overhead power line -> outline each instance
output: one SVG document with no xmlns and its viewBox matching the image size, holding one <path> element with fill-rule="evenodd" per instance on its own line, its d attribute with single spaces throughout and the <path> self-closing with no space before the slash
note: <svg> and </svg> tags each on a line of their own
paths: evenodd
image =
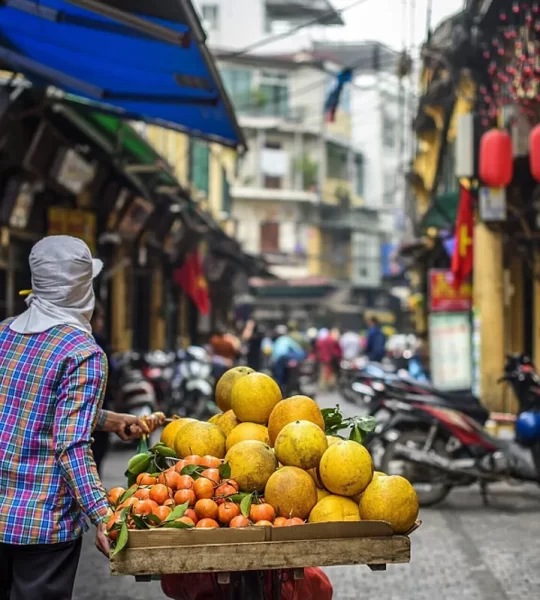
<svg viewBox="0 0 540 600">
<path fill-rule="evenodd" d="M 237 51 L 234 51 L 223 57 L 226 58 L 235 58 L 249 53 L 259 48 L 280 40 L 289 37 L 306 28 L 324 23 L 325 20 L 337 14 L 341 15 L 345 12 L 355 7 L 368 1 L 369 0 L 356 0 L 349 5 L 340 9 L 332 9 L 315 18 L 300 24 L 284 32 L 268 36 L 252 43 Z"/>
</svg>

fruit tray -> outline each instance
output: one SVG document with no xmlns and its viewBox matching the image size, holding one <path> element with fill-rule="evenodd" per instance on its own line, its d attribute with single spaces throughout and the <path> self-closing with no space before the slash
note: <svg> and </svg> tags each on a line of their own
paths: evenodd
<svg viewBox="0 0 540 600">
<path fill-rule="evenodd" d="M 346 565 L 368 565 L 374 570 L 384 570 L 387 564 L 410 562 L 411 549 L 410 534 L 421 525 L 419 521 L 406 535 L 395 535 L 389 524 L 381 521 L 363 521 L 359 522 L 335 522 L 276 528 L 266 527 L 254 527 L 242 529 L 173 529 L 130 531 L 127 546 L 110 561 L 111 575 L 132 575 L 140 579 L 157 575 L 189 573 L 209 573 L 285 569 Z"/>
</svg>

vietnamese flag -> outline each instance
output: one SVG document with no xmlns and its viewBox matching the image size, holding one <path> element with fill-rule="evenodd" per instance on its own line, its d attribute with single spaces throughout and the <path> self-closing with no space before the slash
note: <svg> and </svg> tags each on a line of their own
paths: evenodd
<svg viewBox="0 0 540 600">
<path fill-rule="evenodd" d="M 201 257 L 198 250 L 195 250 L 186 257 L 183 264 L 174 272 L 174 279 L 177 285 L 181 286 L 196 306 L 199 312 L 203 315 L 208 315 L 210 312 L 210 301 L 207 283 L 203 273 Z"/>
<path fill-rule="evenodd" d="M 474 224 L 473 205 L 473 195 L 471 191 L 461 186 L 460 197 L 455 229 L 455 245 L 452 258 L 451 269 L 453 276 L 453 287 L 458 290 L 464 281 L 469 277 L 473 269 L 473 228 Z"/>
</svg>

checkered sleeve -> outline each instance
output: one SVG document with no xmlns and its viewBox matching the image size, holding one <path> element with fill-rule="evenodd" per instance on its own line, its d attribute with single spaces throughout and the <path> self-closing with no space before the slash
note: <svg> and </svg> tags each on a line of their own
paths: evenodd
<svg viewBox="0 0 540 600">
<path fill-rule="evenodd" d="M 105 355 L 100 351 L 88 356 L 78 356 L 69 358 L 58 390 L 54 429 L 55 453 L 64 478 L 70 488 L 75 499 L 94 524 L 98 523 L 108 516 L 110 509 L 104 489 L 99 478 L 90 448 L 92 431 L 98 421 L 107 378 L 107 369 Z"/>
</svg>

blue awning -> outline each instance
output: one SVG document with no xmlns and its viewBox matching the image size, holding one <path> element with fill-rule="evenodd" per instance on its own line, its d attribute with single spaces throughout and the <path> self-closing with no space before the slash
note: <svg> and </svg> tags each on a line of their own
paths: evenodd
<svg viewBox="0 0 540 600">
<path fill-rule="evenodd" d="M 98 104 L 99 108 L 120 111 L 125 118 L 141 120 L 176 129 L 192 135 L 241 149 L 246 145 L 211 55 L 205 44 L 204 32 L 189 0 L 146 1 L 136 0 L 3 0 L 0 4 L 0 62 L 15 71 L 22 72 L 36 84 L 53 86 L 87 98 Z"/>
</svg>

